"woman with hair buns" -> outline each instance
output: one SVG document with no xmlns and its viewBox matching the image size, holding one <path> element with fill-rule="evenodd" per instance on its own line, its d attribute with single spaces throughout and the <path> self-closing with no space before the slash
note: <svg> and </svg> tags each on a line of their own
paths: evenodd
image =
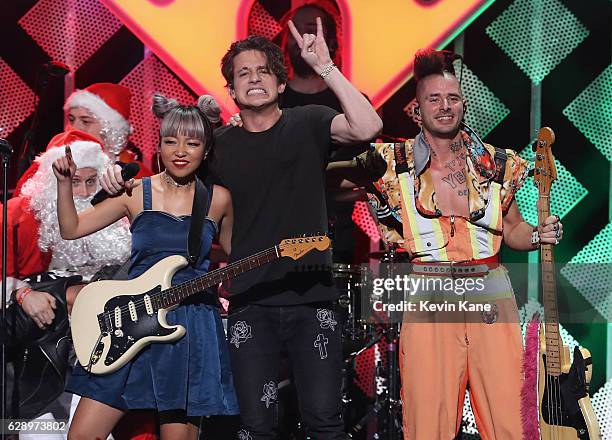
<svg viewBox="0 0 612 440">
<path fill-rule="evenodd" d="M 88 373 L 77 364 L 67 390 L 82 396 L 69 431 L 69 439 L 105 438 L 128 409 L 152 409 L 159 412 L 161 439 L 197 439 L 199 416 L 238 414 L 238 410 L 224 333 L 217 306 L 217 297 L 203 291 L 193 300 L 167 313 L 168 324 L 180 324 L 187 329 L 186 335 L 176 342 L 150 345 L 125 366 L 108 375 L 98 376 Z M 71 177 L 76 169 L 68 149 L 66 156 L 56 161 L 53 166 L 58 183 L 58 216 L 61 234 L 64 239 L 74 239 L 93 233 L 125 216 L 131 221 L 132 243 L 130 278 L 137 277 L 163 258 L 176 254 L 187 255 L 187 245 L 196 186 L 196 172 L 210 151 L 212 144 L 212 124 L 219 120 L 220 108 L 210 96 L 200 97 L 197 106 L 179 105 L 176 101 L 157 94 L 153 100 L 153 113 L 161 119 L 159 155 L 166 169 L 161 173 L 135 181 L 123 182 L 119 167 L 112 168 L 101 178 L 102 186 L 109 192 L 122 194 L 107 199 L 88 210 L 77 214 L 73 205 Z M 209 207 L 203 226 L 199 260 L 177 272 L 172 281 L 174 285 L 207 273 L 211 243 L 217 232 L 222 246 L 229 255 L 233 217 L 231 196 L 225 188 L 214 185 L 208 189 Z"/>
</svg>

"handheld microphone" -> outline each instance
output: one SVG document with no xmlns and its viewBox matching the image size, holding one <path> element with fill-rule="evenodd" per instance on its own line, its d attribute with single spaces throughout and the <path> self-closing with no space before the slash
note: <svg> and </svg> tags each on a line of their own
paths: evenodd
<svg viewBox="0 0 612 440">
<path fill-rule="evenodd" d="M 136 176 L 139 172 L 140 168 L 138 164 L 134 162 L 126 164 L 118 164 L 122 167 L 121 176 L 124 182 L 129 180 Z M 109 193 L 102 189 L 95 194 L 91 201 L 91 205 L 94 206 L 101 202 L 109 197 Z"/>
</svg>

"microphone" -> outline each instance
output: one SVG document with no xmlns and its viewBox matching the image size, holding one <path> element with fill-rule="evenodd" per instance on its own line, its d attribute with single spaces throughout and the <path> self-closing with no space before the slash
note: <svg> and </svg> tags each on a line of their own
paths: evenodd
<svg viewBox="0 0 612 440">
<path fill-rule="evenodd" d="M 122 167 L 121 176 L 123 181 L 127 181 L 131 179 L 137 175 L 140 169 L 138 163 L 133 162 L 126 164 L 117 163 Z M 91 201 L 91 205 L 94 206 L 101 202 L 109 197 L 109 193 L 102 189 L 95 194 Z"/>
<path fill-rule="evenodd" d="M 0 138 L 0 155 L 9 157 L 13 154 L 13 150 L 11 146 L 7 140 Z"/>
</svg>

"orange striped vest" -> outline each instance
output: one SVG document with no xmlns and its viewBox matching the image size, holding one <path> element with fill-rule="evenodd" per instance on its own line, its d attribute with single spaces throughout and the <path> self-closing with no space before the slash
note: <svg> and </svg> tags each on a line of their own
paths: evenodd
<svg viewBox="0 0 612 440">
<path fill-rule="evenodd" d="M 498 254 L 502 240 L 502 227 L 503 217 L 501 197 L 501 185 L 493 180 L 489 182 L 489 198 L 484 210 L 484 215 L 473 221 L 459 216 L 443 216 L 433 217 L 422 215 L 417 208 L 415 197 L 415 181 L 412 150 L 412 143 L 406 142 L 402 144 L 396 144 L 395 167 L 400 186 L 402 209 L 404 246 L 414 258 L 414 262 L 458 262 L 474 260 L 490 257 Z M 398 146 L 405 146 L 404 150 L 405 156 L 398 153 Z"/>
</svg>

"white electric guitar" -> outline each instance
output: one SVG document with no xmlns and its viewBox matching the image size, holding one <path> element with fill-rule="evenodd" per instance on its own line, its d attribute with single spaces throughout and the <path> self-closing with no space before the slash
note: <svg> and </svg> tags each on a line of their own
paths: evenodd
<svg viewBox="0 0 612 440">
<path fill-rule="evenodd" d="M 312 250 L 324 251 L 331 245 L 327 236 L 310 236 L 282 240 L 278 245 L 176 286 L 171 286 L 172 277 L 180 269 L 187 265 L 187 260 L 179 255 L 170 256 L 160 261 L 137 278 L 125 281 L 104 280 L 92 283 L 82 289 L 76 299 L 72 310 L 71 329 L 76 355 L 81 365 L 93 374 L 108 374 L 123 366 L 148 344 L 174 341 L 185 335 L 185 327 L 178 325 L 169 325 L 166 321 L 166 313 L 177 306 L 189 296 L 284 256 L 297 260 Z"/>
</svg>

